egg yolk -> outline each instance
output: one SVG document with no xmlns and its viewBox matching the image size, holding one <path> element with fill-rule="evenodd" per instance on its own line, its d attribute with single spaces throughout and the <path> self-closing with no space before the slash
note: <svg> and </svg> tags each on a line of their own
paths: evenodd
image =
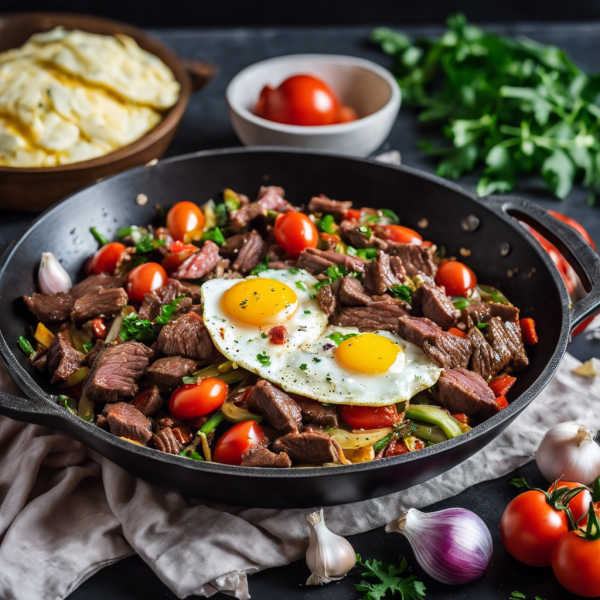
<svg viewBox="0 0 600 600">
<path fill-rule="evenodd" d="M 223 297 L 223 306 L 226 313 L 237 320 L 245 324 L 258 327 L 285 324 L 294 314 L 298 308 L 299 302 L 295 293 L 286 283 L 264 278 L 257 278 L 240 281 L 226 291 Z"/>
<path fill-rule="evenodd" d="M 388 371 L 395 362 L 400 350 L 399 346 L 390 339 L 373 333 L 365 333 L 347 339 L 340 344 L 335 353 L 335 358 L 344 366 L 356 372 L 367 374 L 376 374 Z"/>
</svg>

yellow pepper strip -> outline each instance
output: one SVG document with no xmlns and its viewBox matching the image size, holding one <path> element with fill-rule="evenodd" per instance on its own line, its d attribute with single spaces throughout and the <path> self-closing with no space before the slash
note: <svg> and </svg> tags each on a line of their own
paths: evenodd
<svg viewBox="0 0 600 600">
<path fill-rule="evenodd" d="M 39 322 L 36 328 L 34 336 L 37 341 L 42 345 L 47 348 L 49 347 L 51 343 L 55 336 L 52 332 L 47 329 L 47 328 L 43 323 Z"/>
<path fill-rule="evenodd" d="M 89 372 L 89 367 L 84 366 L 74 373 L 67 379 L 66 386 L 71 387 L 76 385 L 84 380 L 88 376 Z"/>
</svg>

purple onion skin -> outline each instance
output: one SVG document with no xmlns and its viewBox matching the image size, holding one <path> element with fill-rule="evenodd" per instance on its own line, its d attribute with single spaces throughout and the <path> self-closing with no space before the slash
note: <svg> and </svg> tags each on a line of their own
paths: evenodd
<svg viewBox="0 0 600 600">
<path fill-rule="evenodd" d="M 406 522 L 400 525 L 400 531 L 408 540 L 420 565 L 427 574 L 437 581 L 451 585 L 464 584 L 482 577 L 491 561 L 493 553 L 493 543 L 489 530 L 483 521 L 473 512 L 460 508 L 452 508 L 432 513 L 423 513 L 411 508 L 405 516 Z M 401 516 L 400 523 L 405 518 Z"/>
</svg>

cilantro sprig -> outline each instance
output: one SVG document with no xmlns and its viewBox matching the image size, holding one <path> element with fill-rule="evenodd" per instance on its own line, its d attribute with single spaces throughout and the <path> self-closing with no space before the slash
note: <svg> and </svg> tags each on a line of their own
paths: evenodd
<svg viewBox="0 0 600 600">
<path fill-rule="evenodd" d="M 452 179 L 477 169 L 482 170 L 477 189 L 478 195 L 504 193 L 514 189 L 520 174 L 537 173 L 543 178 L 548 189 L 561 199 L 568 195 L 574 182 L 579 181 L 595 193 L 600 192 L 600 107 L 597 102 L 599 74 L 588 75 L 574 65 L 562 49 L 525 38 L 516 39 L 498 35 L 469 24 L 463 15 L 457 13 L 447 20 L 448 30 L 438 39 L 418 39 L 413 42 L 403 35 L 384 28 L 375 30 L 371 37 L 385 52 L 398 58 L 393 71 L 403 92 L 403 100 L 419 110 L 419 121 L 434 127 L 448 138 L 449 143 L 440 145 L 427 140 L 419 144 L 424 153 L 439 159 L 437 174 Z"/>
<path fill-rule="evenodd" d="M 392 297 L 400 299 L 410 304 L 412 300 L 411 297 L 410 288 L 405 285 L 394 285 L 388 289 L 388 291 Z"/>
<path fill-rule="evenodd" d="M 153 330 L 151 321 L 140 318 L 137 313 L 132 313 L 123 320 L 123 329 L 120 335 L 121 340 L 126 341 L 134 339 L 140 342 L 153 341 L 156 336 Z"/>
<path fill-rule="evenodd" d="M 421 600 L 425 598 L 426 587 L 416 576 L 410 574 L 410 568 L 405 558 L 401 558 L 400 566 L 399 568 L 391 564 L 376 560 L 367 560 L 363 562 L 360 554 L 356 554 L 357 564 L 365 570 L 360 574 L 365 578 L 376 580 L 375 584 L 364 578 L 359 584 L 355 584 L 356 590 L 367 593 L 360 600 L 382 600 L 389 591 L 390 596 L 398 596 L 403 600 Z"/>
<path fill-rule="evenodd" d="M 168 304 L 163 306 L 162 306 L 160 315 L 156 318 L 156 322 L 163 325 L 167 324 L 170 320 L 172 316 L 177 309 L 179 302 L 186 296 L 181 295 Z"/>
<path fill-rule="evenodd" d="M 256 268 L 255 268 L 251 271 L 251 275 L 255 275 L 259 274 L 259 273 L 269 269 L 268 265 L 270 260 L 268 256 L 265 256 L 264 260 L 263 262 L 258 264 Z"/>
</svg>

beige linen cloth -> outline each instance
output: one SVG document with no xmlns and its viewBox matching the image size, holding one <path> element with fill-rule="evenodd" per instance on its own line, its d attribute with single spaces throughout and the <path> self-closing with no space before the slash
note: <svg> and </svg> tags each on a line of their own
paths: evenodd
<svg viewBox="0 0 600 600">
<path fill-rule="evenodd" d="M 4 600 L 60 600 L 102 567 L 136 552 L 180 599 L 193 594 L 209 596 L 219 590 L 243 600 L 250 597 L 247 575 L 302 558 L 307 546 L 306 510 L 248 509 L 213 505 L 161 490 L 135 478 L 66 435 L 40 426 L 24 424 L 0 417 L 0 597 Z M 510 427 L 480 453 L 450 471 L 422 485 L 380 499 L 324 509 L 327 523 L 332 530 L 345 536 L 383 526 L 408 507 L 422 507 L 454 495 L 479 482 L 499 477 L 530 461 L 540 440 L 549 427 L 564 420 L 577 420 L 600 429 L 600 381 L 582 378 L 570 372 L 579 362 L 568 354 L 553 381 Z M 0 374 L 0 388 L 18 392 L 4 372 Z"/>
</svg>

